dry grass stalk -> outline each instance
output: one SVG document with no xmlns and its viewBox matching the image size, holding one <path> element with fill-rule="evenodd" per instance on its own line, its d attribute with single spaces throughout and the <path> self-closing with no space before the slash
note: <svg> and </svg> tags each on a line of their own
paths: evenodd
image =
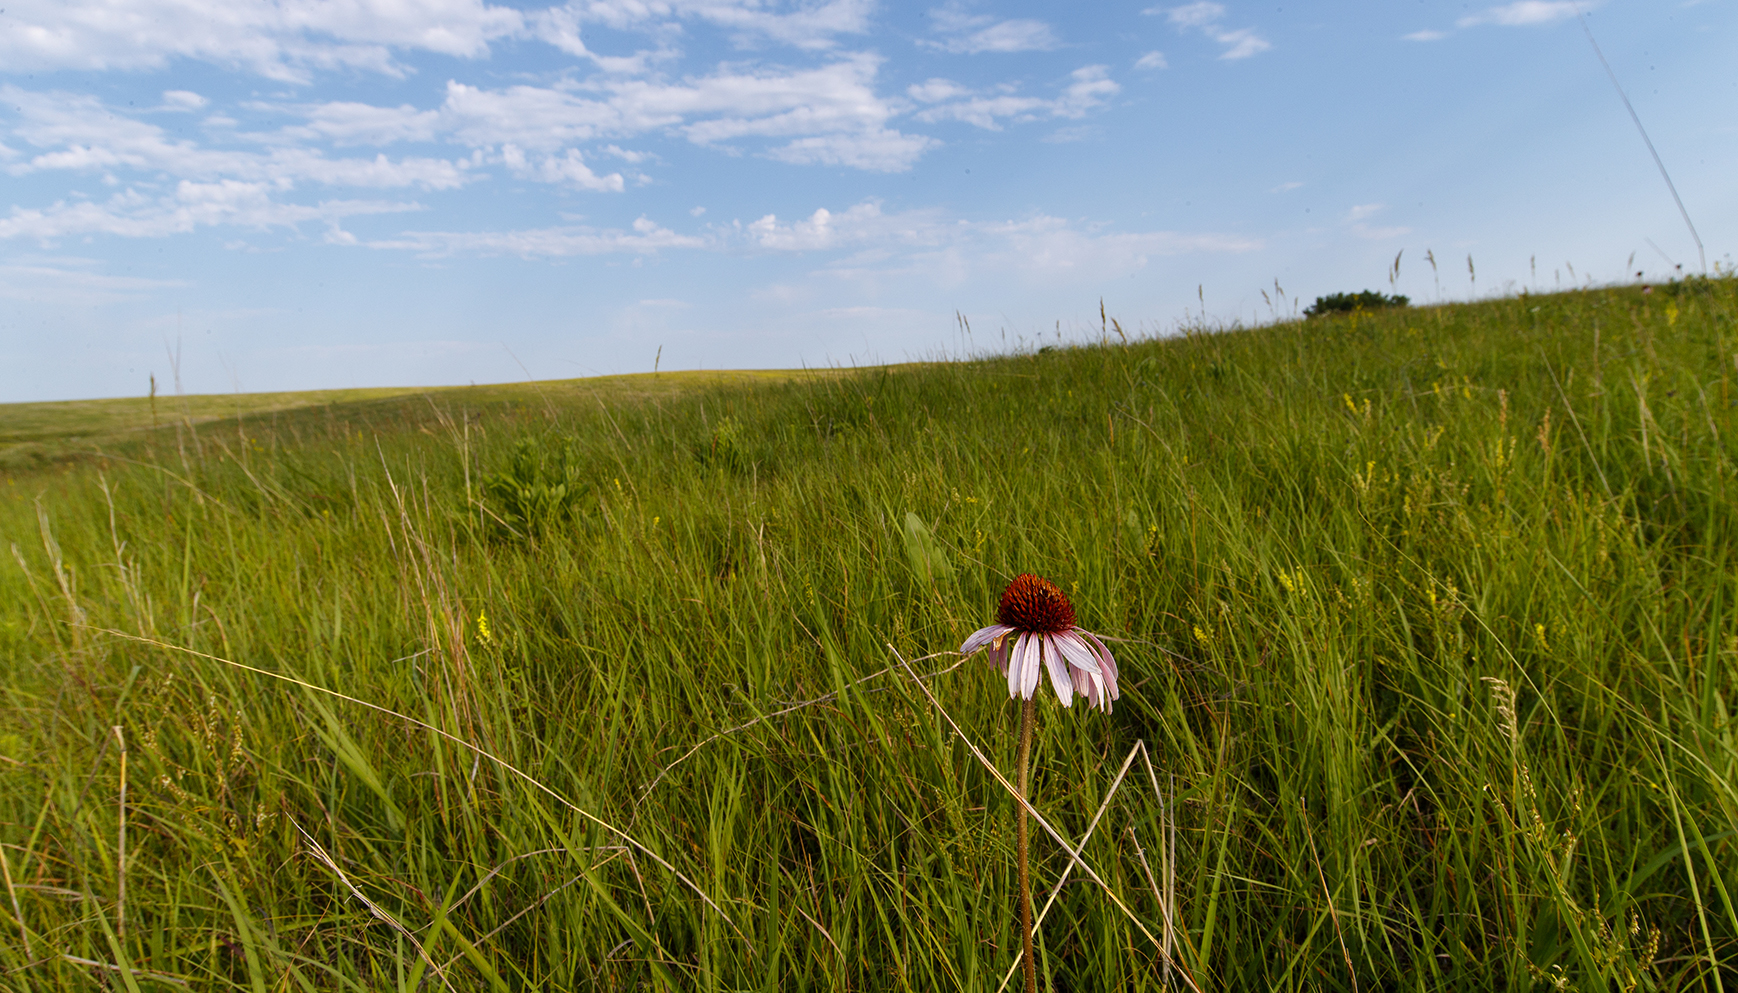
<svg viewBox="0 0 1738 993">
<path fill-rule="evenodd" d="M 443 986 L 450 988 L 444 969 L 433 961 L 414 934 L 389 913 L 365 896 L 354 884 L 320 844 L 298 824 L 292 821 L 293 825 L 306 842 L 317 859 L 328 868 L 353 896 L 367 908 L 371 914 L 389 925 L 411 944 L 421 958 L 436 974 Z"/>
</svg>

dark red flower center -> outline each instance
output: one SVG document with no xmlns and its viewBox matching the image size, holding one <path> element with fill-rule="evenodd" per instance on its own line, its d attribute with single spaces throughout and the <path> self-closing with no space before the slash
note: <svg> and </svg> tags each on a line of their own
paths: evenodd
<svg viewBox="0 0 1738 993">
<path fill-rule="evenodd" d="M 1023 631 L 1045 633 L 1058 633 L 1073 628 L 1076 620 L 1075 611 L 1067 598 L 1057 586 L 1047 580 L 1032 574 L 1021 574 L 1006 587 L 1000 599 L 997 616 L 1000 623 Z"/>
</svg>

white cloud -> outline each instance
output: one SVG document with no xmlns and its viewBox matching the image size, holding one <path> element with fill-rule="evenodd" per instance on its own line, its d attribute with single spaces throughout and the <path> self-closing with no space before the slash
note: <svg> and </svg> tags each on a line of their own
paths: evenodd
<svg viewBox="0 0 1738 993">
<path fill-rule="evenodd" d="M 1222 4 L 1203 0 L 1178 7 L 1164 10 L 1172 24 L 1185 27 L 1205 28 L 1222 20 L 1227 12 Z M 1161 8 L 1149 8 L 1145 13 L 1156 14 L 1161 12 Z"/>
<path fill-rule="evenodd" d="M 1505 26 L 1526 26 L 1552 23 L 1577 16 L 1581 7 L 1572 0 L 1518 0 L 1510 3 L 1494 7 L 1460 19 L 1456 25 L 1463 27 L 1491 24 Z"/>
<path fill-rule="evenodd" d="M 530 160 L 517 146 L 509 144 L 502 147 L 502 161 L 516 176 L 548 183 L 567 184 L 598 192 L 622 192 L 626 186 L 620 172 L 598 177 L 584 162 L 580 152 L 570 148 L 560 155 L 542 155 Z"/>
<path fill-rule="evenodd" d="M 1373 203 L 1353 206 L 1348 212 L 1345 220 L 1353 234 L 1359 237 L 1371 240 L 1384 240 L 1402 236 L 1411 232 L 1409 227 L 1398 226 L 1386 227 L 1374 227 L 1363 222 L 1386 210 L 1386 204 Z"/>
<path fill-rule="evenodd" d="M 1427 42 L 1440 40 L 1448 36 L 1448 32 L 1426 29 L 1407 34 L 1402 39 L 1419 42 Z"/>
<path fill-rule="evenodd" d="M 1125 274 L 1143 268 L 1151 257 L 1256 250 L 1262 242 L 1237 236 L 1167 232 L 1118 232 L 1078 226 L 1064 219 L 1043 215 L 1016 221 L 972 222 L 951 218 L 936 210 L 916 210 L 887 215 L 878 203 L 870 200 L 837 214 L 821 208 L 805 219 L 784 224 L 771 214 L 739 229 L 753 247 L 766 250 L 800 252 L 854 250 L 852 254 L 826 266 L 824 272 L 840 278 L 873 281 L 895 276 L 912 276 L 944 282 L 960 279 L 970 268 L 990 272 L 1018 271 L 1049 278 L 1087 270 L 1099 274 Z"/>
<path fill-rule="evenodd" d="M 164 103 L 163 110 L 195 111 L 207 105 L 209 101 L 199 94 L 184 90 L 166 90 L 162 95 Z"/>
<path fill-rule="evenodd" d="M 588 51 L 581 38 L 584 23 L 594 23 L 619 31 L 639 31 L 667 39 L 682 34 L 682 21 L 700 21 L 731 32 L 739 45 L 751 46 L 765 39 L 812 51 L 835 47 L 839 35 L 867 32 L 873 0 L 831 0 L 819 3 L 800 3 L 786 13 L 775 9 L 780 5 L 762 0 L 570 0 L 564 6 L 548 8 L 528 15 L 533 34 L 571 54 L 592 57 L 603 67 L 615 71 L 632 68 L 627 65 L 608 66 L 607 60 Z M 632 59 L 642 61 L 663 57 L 662 52 L 640 52 Z"/>
<path fill-rule="evenodd" d="M 913 84 L 907 88 L 907 94 L 913 99 L 923 103 L 932 103 L 969 95 L 973 91 L 953 81 L 939 78 L 932 78 L 920 84 Z"/>
<path fill-rule="evenodd" d="M 920 45 L 955 54 L 1006 53 L 1054 50 L 1061 43 L 1048 23 L 1031 19 L 1013 19 L 997 21 L 993 16 L 971 14 L 963 3 L 956 0 L 929 12 L 935 31 L 944 36 L 941 41 L 919 40 Z"/>
<path fill-rule="evenodd" d="M 908 135 L 889 128 L 875 131 L 801 138 L 767 153 L 774 159 L 800 165 L 811 164 L 839 165 L 870 171 L 899 172 L 907 169 L 926 151 L 941 143 L 925 136 Z"/>
<path fill-rule="evenodd" d="M 1159 51 L 1152 51 L 1141 56 L 1134 64 L 1135 68 L 1141 70 L 1160 70 L 1168 68 L 1168 63 L 1163 53 Z"/>
<path fill-rule="evenodd" d="M 1300 181 L 1287 181 L 1274 187 L 1269 190 L 1270 193 L 1279 193 L 1286 192 L 1303 187 L 1305 184 Z"/>
<path fill-rule="evenodd" d="M 1239 29 L 1230 31 L 1224 31 L 1213 34 L 1214 39 L 1227 46 L 1227 50 L 1219 58 L 1227 60 L 1236 60 L 1246 58 L 1267 50 L 1272 47 L 1270 43 L 1255 34 L 1252 29 Z"/>
<path fill-rule="evenodd" d="M 369 248 L 415 252 L 425 256 L 478 255 L 514 255 L 529 258 L 614 254 L 644 255 L 679 249 L 719 252 L 829 253 L 836 256 L 818 270 L 835 279 L 871 281 L 900 276 L 947 282 L 975 269 L 986 273 L 1021 272 L 1048 278 L 1082 272 L 1125 274 L 1145 267 L 1151 257 L 1250 251 L 1263 247 L 1259 239 L 1213 233 L 1119 232 L 1044 215 L 1014 221 L 978 222 L 956 218 L 934 208 L 887 213 L 880 202 L 871 199 L 837 212 L 823 207 L 796 221 L 783 221 L 771 213 L 751 222 L 714 225 L 695 235 L 677 233 L 642 216 L 629 230 L 574 226 L 498 232 L 415 232 L 363 242 Z"/>
<path fill-rule="evenodd" d="M 669 248 L 701 248 L 709 244 L 705 239 L 675 233 L 642 217 L 633 224 L 631 231 L 574 226 L 499 232 L 407 232 L 397 237 L 366 242 L 369 248 L 413 251 L 428 258 L 461 254 L 518 256 L 527 258 L 585 256 L 609 254 L 648 254 Z"/>
<path fill-rule="evenodd" d="M 5 13 L 9 28 L 0 34 L 0 62 L 13 71 L 159 69 L 178 58 L 195 59 L 289 81 L 306 81 L 312 68 L 357 68 L 397 74 L 403 72 L 390 55 L 393 49 L 416 49 L 469 58 L 486 55 L 490 41 L 520 32 L 524 17 L 509 7 L 488 5 L 480 0 L 277 0 L 212 5 L 170 0 L 10 0 Z"/>
<path fill-rule="evenodd" d="M 893 215 L 884 214 L 878 201 L 865 201 L 837 214 L 820 207 L 807 219 L 782 225 L 774 214 L 769 214 L 743 227 L 748 241 L 755 247 L 780 251 L 808 251 L 875 244 L 883 247 L 895 245 L 934 245 L 939 243 L 948 225 L 939 212 L 922 210 Z"/>
<path fill-rule="evenodd" d="M 1000 130 L 1002 118 L 1018 122 L 1057 118 L 1079 119 L 1105 104 L 1121 90 L 1120 85 L 1110 78 L 1107 66 L 1091 65 L 1075 70 L 1069 77 L 1070 81 L 1054 99 L 1021 96 L 1006 91 L 967 95 L 970 91 L 944 80 L 931 80 L 922 85 L 923 97 L 941 100 L 914 115 L 916 120 L 928 122 L 956 120 L 990 130 Z"/>
<path fill-rule="evenodd" d="M 1271 43 L 1258 35 L 1253 28 L 1228 29 L 1221 24 L 1229 11 L 1224 5 L 1210 0 L 1200 0 L 1178 7 L 1151 7 L 1142 12 L 1149 15 L 1165 15 L 1171 24 L 1181 30 L 1197 30 L 1226 47 L 1219 57 L 1225 60 L 1241 60 L 1271 49 Z"/>
<path fill-rule="evenodd" d="M 155 237 L 187 233 L 202 227 L 225 225 L 260 229 L 294 227 L 307 222 L 326 222 L 349 216 L 420 210 L 420 204 L 376 201 L 323 201 L 312 205 L 283 203 L 271 198 L 275 191 L 266 184 L 226 180 L 213 183 L 180 182 L 171 195 L 151 196 L 129 187 L 102 203 L 83 200 L 61 201 L 43 210 L 13 207 L 9 216 L 0 217 L 0 238 L 29 238 L 49 242 L 72 235 L 105 234 L 126 237 Z"/>
<path fill-rule="evenodd" d="M 839 0 L 783 6 L 766 0 L 582 0 L 527 12 L 478 0 L 252 0 L 215 5 L 178 0 L 10 0 L 5 13 L 9 29 L 0 33 L 0 64 L 13 71 L 161 69 L 178 59 L 198 60 L 290 82 L 308 82 L 315 70 L 356 69 L 402 76 L 407 71 L 394 52 L 422 51 L 469 59 L 488 57 L 493 42 L 531 36 L 610 71 L 638 72 L 671 54 L 666 46 L 624 57 L 593 54 L 580 39 L 585 22 L 651 34 L 667 42 L 681 34 L 683 21 L 701 21 L 731 33 L 741 45 L 772 41 L 810 50 L 832 48 L 840 35 L 867 31 L 873 0 Z"/>
<path fill-rule="evenodd" d="M 114 113 L 93 96 L 62 93 L 35 93 L 8 86 L 0 87 L 0 101 L 11 104 L 22 119 L 13 134 L 44 152 L 6 167 L 15 176 L 55 170 L 124 170 L 199 181 L 224 179 L 266 184 L 282 190 L 301 182 L 378 188 L 415 187 L 434 190 L 458 188 L 475 177 L 468 161 L 425 158 L 388 159 L 383 153 L 370 158 L 328 158 L 316 150 L 291 146 L 264 152 L 209 148 L 185 139 L 171 137 L 162 128 Z"/>
<path fill-rule="evenodd" d="M 0 298 L 52 304 L 84 307 L 140 299 L 157 290 L 183 288 L 192 284 L 184 280 L 163 280 L 137 277 L 108 275 L 91 271 L 93 261 L 80 259 L 15 259 L 0 264 Z"/>
<path fill-rule="evenodd" d="M 888 127 L 896 106 L 876 94 L 874 84 L 881 60 L 860 53 L 806 69 L 724 67 L 713 74 L 673 83 L 654 79 L 606 79 L 584 89 L 514 86 L 494 91 L 449 81 L 444 105 L 429 118 L 408 108 L 382 115 L 374 137 L 378 141 L 417 126 L 479 149 L 509 143 L 530 151 L 555 149 L 601 138 L 675 132 L 700 145 L 716 145 L 748 138 L 790 138 L 791 144 L 768 154 L 785 161 L 850 165 L 871 170 L 896 171 L 908 168 L 934 141 L 918 136 L 904 135 Z"/>
</svg>

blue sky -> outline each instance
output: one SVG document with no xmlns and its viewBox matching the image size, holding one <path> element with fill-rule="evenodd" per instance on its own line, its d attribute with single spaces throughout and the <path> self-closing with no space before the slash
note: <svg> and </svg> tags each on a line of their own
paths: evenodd
<svg viewBox="0 0 1738 993">
<path fill-rule="evenodd" d="M 1163 333 L 1202 313 L 1215 322 L 1270 320 L 1276 284 L 1303 307 L 1318 294 L 1387 286 L 1398 253 L 1397 289 L 1420 302 L 1698 269 L 1697 248 L 1567 0 L 1478 3 L 892 3 L 869 0 L 421 0 L 6 0 L 0 26 L 0 308 L 0 402 L 143 394 L 152 373 L 167 391 L 214 392 L 506 381 L 669 369 L 828 366 L 900 361 L 1099 336 L 1098 301 L 1131 332 Z M 1713 266 L 1738 249 L 1738 5 L 1731 0 L 1584 0 L 1579 6 L 1671 173 Z"/>
</svg>

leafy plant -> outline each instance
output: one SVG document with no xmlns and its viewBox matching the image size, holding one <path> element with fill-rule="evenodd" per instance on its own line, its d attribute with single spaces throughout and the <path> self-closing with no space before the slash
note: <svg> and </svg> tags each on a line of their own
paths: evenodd
<svg viewBox="0 0 1738 993">
<path fill-rule="evenodd" d="M 497 531 L 520 537 L 531 537 L 572 517 L 577 511 L 579 498 L 589 489 L 571 440 L 557 436 L 549 439 L 524 438 L 516 442 L 505 466 L 485 477 L 482 486 L 484 512 Z"/>
<path fill-rule="evenodd" d="M 1306 317 L 1316 317 L 1330 314 L 1409 307 L 1409 298 L 1404 295 L 1386 295 L 1373 291 L 1366 290 L 1358 293 L 1337 293 L 1326 296 L 1318 296 L 1313 304 L 1305 310 Z"/>
</svg>

